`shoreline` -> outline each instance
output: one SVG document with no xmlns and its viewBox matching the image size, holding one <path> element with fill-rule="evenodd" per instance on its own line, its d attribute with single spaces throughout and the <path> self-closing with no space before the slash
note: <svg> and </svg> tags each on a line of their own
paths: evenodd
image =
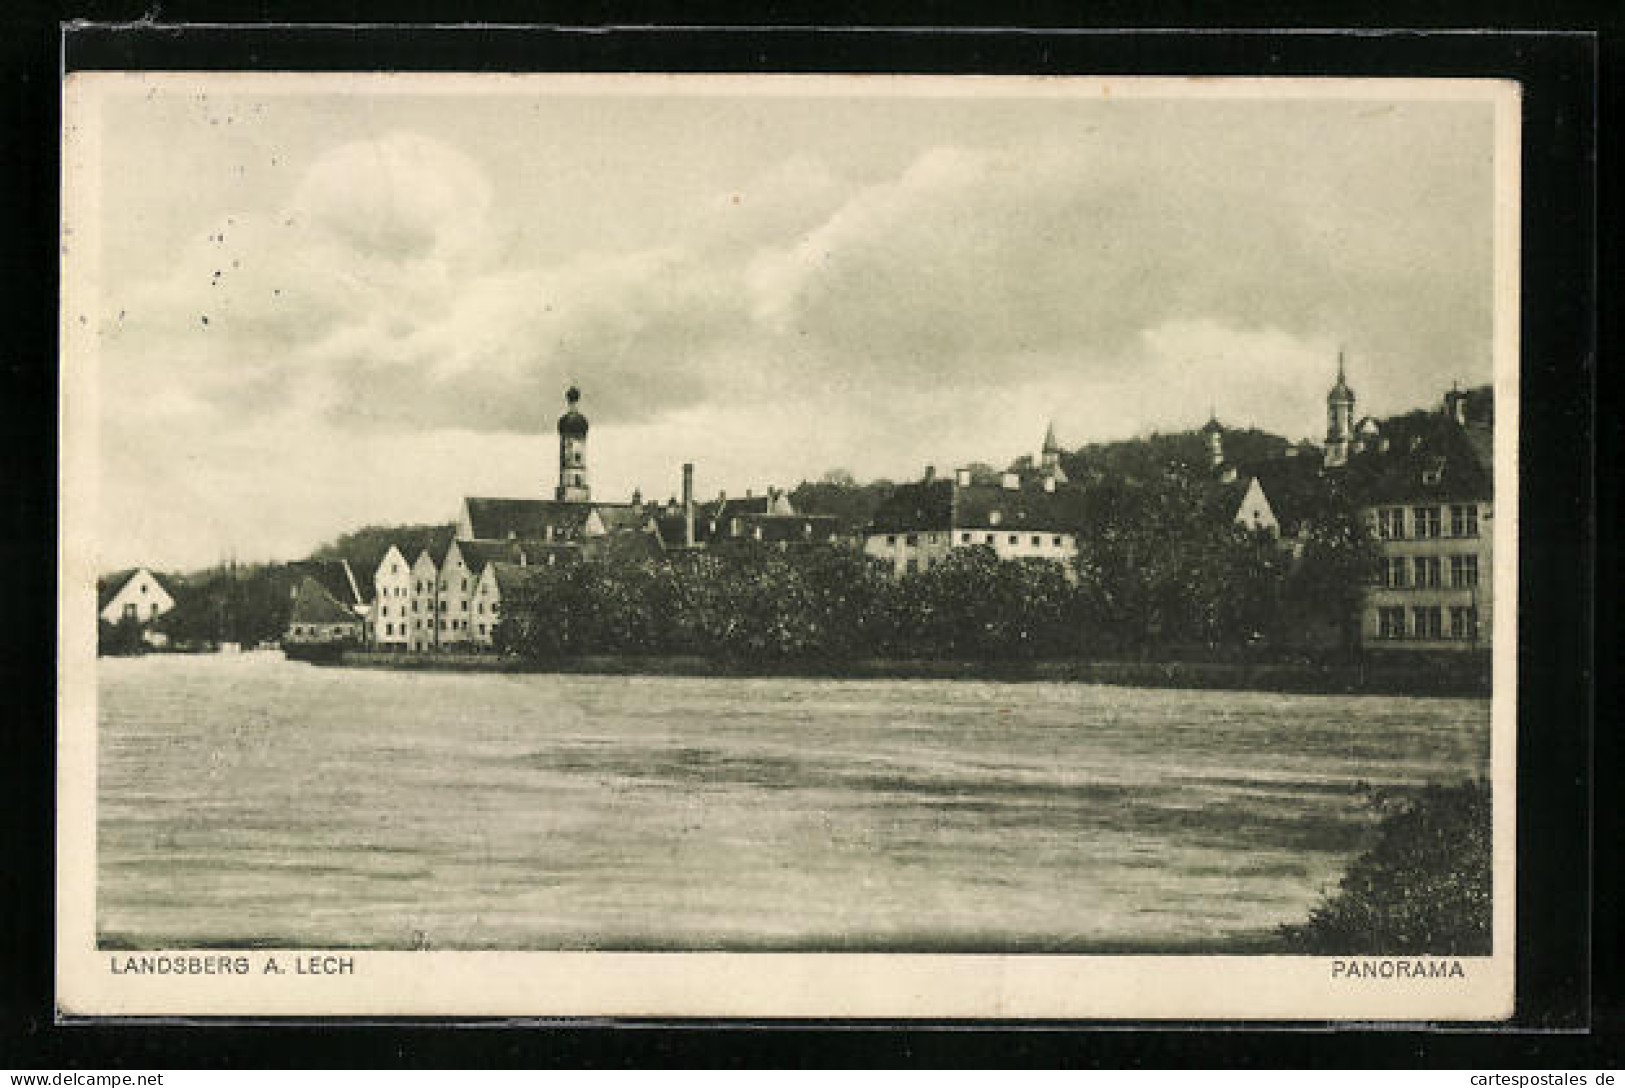
<svg viewBox="0 0 1625 1088">
<path fill-rule="evenodd" d="M 1339 665 L 1165 661 L 1063 661 L 999 662 L 869 659 L 836 663 L 789 663 L 774 665 L 720 661 L 697 655 L 628 656 L 590 655 L 539 662 L 492 654 L 419 654 L 351 649 L 344 651 L 334 666 L 422 671 L 759 679 L 776 678 L 861 680 L 969 680 L 1013 682 L 1064 682 L 1149 688 L 1253 691 L 1298 694 L 1357 694 L 1438 697 L 1487 698 L 1491 692 L 1487 665 L 1475 659 L 1417 662 L 1373 662 Z"/>
</svg>

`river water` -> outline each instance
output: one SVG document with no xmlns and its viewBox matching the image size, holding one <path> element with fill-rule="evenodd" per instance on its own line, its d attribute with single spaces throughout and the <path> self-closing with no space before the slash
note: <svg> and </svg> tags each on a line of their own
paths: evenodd
<svg viewBox="0 0 1625 1088">
<path fill-rule="evenodd" d="M 1280 923 L 1301 920 L 1370 839 L 1373 822 L 1355 784 L 1414 784 L 1488 773 L 1489 710 L 1487 701 L 1135 689 L 1058 683 L 655 678 L 407 672 L 322 668 L 254 653 L 235 658 L 168 656 L 100 660 L 98 921 L 108 947 L 245 946 L 472 949 L 1221 950 L 1254 947 Z"/>
</svg>

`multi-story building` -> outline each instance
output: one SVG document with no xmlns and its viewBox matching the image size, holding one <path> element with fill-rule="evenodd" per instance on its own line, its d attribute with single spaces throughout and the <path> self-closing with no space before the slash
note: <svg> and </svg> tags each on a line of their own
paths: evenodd
<svg viewBox="0 0 1625 1088">
<path fill-rule="evenodd" d="M 1338 483 L 1366 517 L 1380 553 L 1380 571 L 1365 594 L 1359 619 L 1359 642 L 1373 648 L 1447 650 L 1487 648 L 1491 643 L 1494 502 L 1493 407 L 1488 391 L 1446 393 L 1441 410 L 1415 412 L 1383 420 L 1354 418 L 1355 392 L 1348 386 L 1340 357 L 1337 379 L 1327 398 L 1327 433 L 1323 456 L 1283 457 L 1248 467 L 1237 485 L 1242 493 L 1234 514 L 1238 521 L 1274 531 L 1298 553 L 1322 491 Z"/>
<path fill-rule="evenodd" d="M 435 649 L 438 644 L 437 623 L 439 615 L 438 568 L 430 551 L 426 548 L 420 551 L 411 568 L 410 607 L 410 627 L 408 649 L 414 652 L 424 652 Z"/>
<path fill-rule="evenodd" d="M 920 482 L 902 485 L 877 509 L 864 537 L 864 553 L 887 564 L 896 578 L 930 569 L 959 547 L 987 546 L 1001 559 L 1040 559 L 1064 564 L 1069 572 L 1078 553 L 1077 531 L 1082 514 L 1079 494 L 1064 484 L 1046 449 L 1046 471 L 1026 476 L 1013 472 L 1003 473 L 996 483 L 974 481 L 969 469 L 957 469 L 952 478 L 938 478 L 930 468 Z"/>
<path fill-rule="evenodd" d="M 384 555 L 374 573 L 374 602 L 370 618 L 371 643 L 379 649 L 406 650 L 410 643 L 412 588 L 412 567 L 398 548 L 392 545 Z"/>
</svg>

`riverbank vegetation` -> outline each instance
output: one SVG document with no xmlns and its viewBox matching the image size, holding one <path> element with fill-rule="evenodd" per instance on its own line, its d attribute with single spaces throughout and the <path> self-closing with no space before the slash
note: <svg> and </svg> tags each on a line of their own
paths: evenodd
<svg viewBox="0 0 1625 1088">
<path fill-rule="evenodd" d="M 781 550 L 740 541 L 702 555 L 683 554 L 631 563 L 587 563 L 536 570 L 525 590 L 506 601 L 497 646 L 538 662 L 583 655 L 700 655 L 728 662 L 810 664 L 873 659 L 988 662 L 1085 659 L 1263 661 L 1306 652 L 1335 657 L 1352 643 L 1352 618 L 1377 556 L 1364 524 L 1333 492 L 1296 557 L 1269 533 L 1237 524 L 1216 508 L 1224 503 L 1198 470 L 1173 466 L 1156 478 L 1117 477 L 1089 488 L 1092 515 L 1080 535 L 1080 555 L 1072 567 L 1045 560 L 1000 561 L 986 546 L 962 547 L 918 573 L 894 580 L 885 566 L 852 549 L 804 545 Z"/>
<path fill-rule="evenodd" d="M 1371 802 L 1383 814 L 1375 845 L 1351 864 L 1337 889 L 1301 924 L 1282 927 L 1280 937 L 1289 952 L 1317 955 L 1490 955 L 1492 932 L 1492 857 L 1491 788 L 1480 778 L 1456 785 L 1430 785 L 1418 792 L 1372 791 Z"/>
</svg>

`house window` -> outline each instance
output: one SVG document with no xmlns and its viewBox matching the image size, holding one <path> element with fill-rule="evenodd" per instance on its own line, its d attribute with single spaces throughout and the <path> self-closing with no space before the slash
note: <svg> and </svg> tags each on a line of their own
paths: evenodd
<svg viewBox="0 0 1625 1088">
<path fill-rule="evenodd" d="M 386 635 L 394 635 L 394 625 L 391 623 L 386 625 Z"/>
<path fill-rule="evenodd" d="M 1442 610 L 1439 606 L 1412 607 L 1412 633 L 1415 638 L 1436 640 L 1442 638 Z"/>
<path fill-rule="evenodd" d="M 1387 557 L 1382 560 L 1383 566 L 1381 584 L 1388 588 L 1405 588 L 1409 582 L 1408 575 L 1409 565 L 1406 559 L 1402 557 Z"/>
<path fill-rule="evenodd" d="M 1063 545 L 1062 536 L 1055 536 L 1053 539 L 1053 546 L 1057 547 L 1061 547 Z"/>
<path fill-rule="evenodd" d="M 1041 537 L 1037 536 L 1033 536 L 1031 539 L 1031 545 L 1036 548 L 1041 546 Z"/>
<path fill-rule="evenodd" d="M 966 544 L 970 543 L 971 537 L 970 533 L 966 532 L 961 534 L 961 543 Z"/>
<path fill-rule="evenodd" d="M 1008 536 L 1007 543 L 1012 546 L 1017 545 L 1019 539 L 1017 535 L 1012 534 Z"/>
<path fill-rule="evenodd" d="M 886 538 L 886 542 L 889 547 L 897 543 L 897 539 L 895 535 L 888 535 Z"/>
<path fill-rule="evenodd" d="M 1383 607 L 1378 609 L 1378 619 L 1379 623 L 1378 638 L 1385 640 L 1397 640 L 1405 638 L 1405 616 L 1403 607 Z"/>
<path fill-rule="evenodd" d="M 469 602 L 466 600 L 461 601 L 461 607 L 464 612 L 468 611 Z"/>
<path fill-rule="evenodd" d="M 499 602 L 491 602 L 490 610 L 492 614 L 496 614 L 499 609 Z"/>
<path fill-rule="evenodd" d="M 917 546 L 918 542 L 918 534 L 908 534 L 906 538 L 906 543 L 910 546 Z"/>
<path fill-rule="evenodd" d="M 1456 588 L 1470 588 L 1478 585 L 1478 557 L 1474 555 L 1453 555 L 1450 560 L 1451 570 L 1451 585 Z"/>
<path fill-rule="evenodd" d="M 1438 588 L 1441 584 L 1441 559 L 1437 555 L 1427 557 L 1415 557 L 1413 566 L 1414 572 L 1414 580 L 1416 588 Z"/>
<path fill-rule="evenodd" d="M 397 574 L 399 571 L 399 565 L 392 563 L 390 568 L 391 574 Z"/>
<path fill-rule="evenodd" d="M 411 603 L 412 611 L 415 613 L 419 611 L 419 603 L 417 599 L 413 599 Z"/>
<path fill-rule="evenodd" d="M 485 604 L 482 600 L 478 606 L 478 612 L 482 614 L 485 612 Z"/>
<path fill-rule="evenodd" d="M 148 586 L 144 582 L 140 584 L 139 589 L 140 593 L 144 595 L 148 593 Z"/>
<path fill-rule="evenodd" d="M 1445 466 L 1445 458 L 1441 456 L 1433 456 L 1422 472 L 1421 480 L 1424 485 L 1436 485 L 1441 482 Z"/>
<path fill-rule="evenodd" d="M 1479 536 L 1478 521 L 1478 509 L 1476 504 L 1451 505 L 1451 536 L 1456 537 L 1475 537 Z"/>
<path fill-rule="evenodd" d="M 466 577 L 461 578 L 461 592 L 467 592 L 468 586 L 468 581 Z"/>
<path fill-rule="evenodd" d="M 1415 528 L 1415 535 L 1419 538 L 1435 538 L 1441 536 L 1440 510 L 1436 506 L 1418 506 L 1413 509 L 1413 520 Z"/>
<path fill-rule="evenodd" d="M 441 579 L 439 583 L 439 588 L 442 592 L 446 591 L 448 587 L 448 583 L 446 579 Z"/>
<path fill-rule="evenodd" d="M 137 618 L 137 606 L 134 602 L 123 605 L 123 614 L 125 618 L 132 619 Z"/>
<path fill-rule="evenodd" d="M 1450 609 L 1450 638 L 1458 640 L 1477 640 L 1478 636 L 1477 608 L 1469 606 L 1457 606 Z"/>
<path fill-rule="evenodd" d="M 486 625 L 482 623 L 478 625 L 478 631 L 480 635 L 484 636 L 486 633 Z"/>
<path fill-rule="evenodd" d="M 1405 539 L 1405 523 L 1404 518 L 1405 512 L 1403 507 L 1380 508 L 1377 512 L 1378 525 L 1377 534 L 1380 539 Z"/>
<path fill-rule="evenodd" d="M 906 560 L 905 567 L 906 574 L 913 574 L 917 572 L 918 568 L 918 560 L 911 557 Z"/>
</svg>

